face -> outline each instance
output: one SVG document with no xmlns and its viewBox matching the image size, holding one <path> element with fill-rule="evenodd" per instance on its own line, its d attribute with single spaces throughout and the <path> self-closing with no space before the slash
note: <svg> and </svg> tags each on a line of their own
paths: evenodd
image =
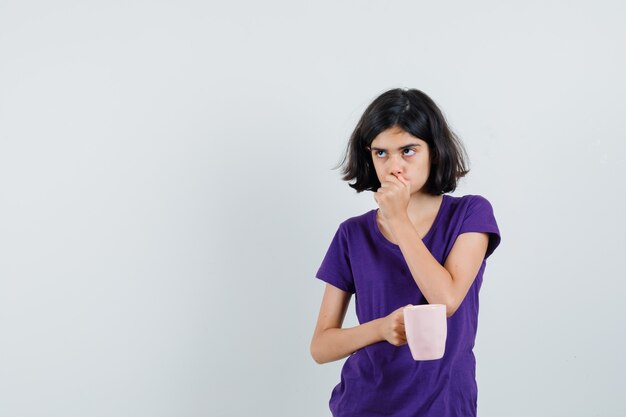
<svg viewBox="0 0 626 417">
<path fill-rule="evenodd" d="M 388 129 L 380 133 L 372 142 L 370 146 L 372 158 L 378 179 L 382 183 L 387 175 L 392 174 L 401 174 L 403 178 L 409 182 L 411 186 L 411 194 L 420 192 L 428 179 L 430 172 L 430 167 L 429 146 L 425 141 L 410 134 L 396 126 Z"/>
</svg>

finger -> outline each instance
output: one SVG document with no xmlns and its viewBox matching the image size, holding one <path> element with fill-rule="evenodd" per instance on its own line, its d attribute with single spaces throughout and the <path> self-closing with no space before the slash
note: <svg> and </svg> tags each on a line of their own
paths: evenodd
<svg viewBox="0 0 626 417">
<path fill-rule="evenodd" d="M 397 182 L 398 179 L 396 174 L 388 174 L 387 176 L 386 174 L 385 180 L 392 182 Z M 399 173 L 398 175 L 400 175 Z"/>
<path fill-rule="evenodd" d="M 405 187 L 408 183 L 402 176 L 401 178 L 401 174 L 396 175 L 390 175 L 386 177 L 384 182 L 390 185 L 400 187 Z"/>
<path fill-rule="evenodd" d="M 406 185 L 408 185 L 408 183 L 404 177 L 403 178 L 402 174 L 398 174 L 396 178 L 403 184 Z"/>
<path fill-rule="evenodd" d="M 381 187 L 388 187 L 386 188 L 392 187 L 398 184 L 397 183 L 397 182 L 390 181 L 386 179 L 382 182 L 381 183 Z"/>
<path fill-rule="evenodd" d="M 390 195 L 388 194 L 393 194 L 393 189 L 392 189 L 388 187 L 382 188 L 381 186 L 378 191 L 378 196 L 379 198 L 385 196 Z"/>
<path fill-rule="evenodd" d="M 407 181 L 402 175 L 403 174 L 399 174 L 397 178 L 401 183 L 406 188 L 410 191 L 410 182 Z"/>
<path fill-rule="evenodd" d="M 379 191 L 390 191 L 396 189 L 400 189 L 398 188 L 403 187 L 402 184 L 393 183 L 389 182 L 384 182 L 381 184 L 381 188 L 380 186 Z"/>
</svg>

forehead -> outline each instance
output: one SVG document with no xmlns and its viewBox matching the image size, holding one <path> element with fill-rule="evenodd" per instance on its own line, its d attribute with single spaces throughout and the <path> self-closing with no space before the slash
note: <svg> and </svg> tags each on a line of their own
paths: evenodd
<svg viewBox="0 0 626 417">
<path fill-rule="evenodd" d="M 371 144 L 371 146 L 383 148 L 392 147 L 392 148 L 399 147 L 410 144 L 418 144 L 423 146 L 427 146 L 427 142 L 409 133 L 398 127 L 393 127 L 383 131 L 374 138 Z"/>
</svg>

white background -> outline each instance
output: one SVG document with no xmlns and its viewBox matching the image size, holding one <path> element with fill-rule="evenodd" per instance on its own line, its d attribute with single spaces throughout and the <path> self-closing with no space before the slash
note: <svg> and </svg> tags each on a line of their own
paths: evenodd
<svg viewBox="0 0 626 417">
<path fill-rule="evenodd" d="M 423 90 L 437 102 L 469 152 L 471 171 L 453 195 L 483 194 L 493 205 L 503 242 L 488 262 L 483 284 L 476 350 L 480 416 L 624 416 L 623 386 L 626 352 L 623 259 L 626 203 L 623 198 L 626 130 L 624 126 L 626 7 L 619 1 L 432 2 L 416 1 L 216 2 L 110 1 L 0 1 L 0 416 L 329 416 L 328 401 L 344 360 L 318 366 L 308 352 L 325 284 L 314 276 L 339 222 L 376 207 L 371 192 L 355 193 L 333 168 L 340 161 L 352 129 L 368 103 L 387 88 L 411 87 Z M 345 326 L 357 325 L 352 301 Z"/>
</svg>

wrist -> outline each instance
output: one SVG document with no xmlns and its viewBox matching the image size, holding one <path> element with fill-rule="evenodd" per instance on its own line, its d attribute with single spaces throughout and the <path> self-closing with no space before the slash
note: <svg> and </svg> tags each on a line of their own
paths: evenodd
<svg viewBox="0 0 626 417">
<path fill-rule="evenodd" d="M 381 341 L 385 340 L 384 334 L 383 331 L 383 327 L 384 317 L 380 317 L 382 318 L 375 319 L 374 322 L 374 327 L 377 341 Z"/>
</svg>

